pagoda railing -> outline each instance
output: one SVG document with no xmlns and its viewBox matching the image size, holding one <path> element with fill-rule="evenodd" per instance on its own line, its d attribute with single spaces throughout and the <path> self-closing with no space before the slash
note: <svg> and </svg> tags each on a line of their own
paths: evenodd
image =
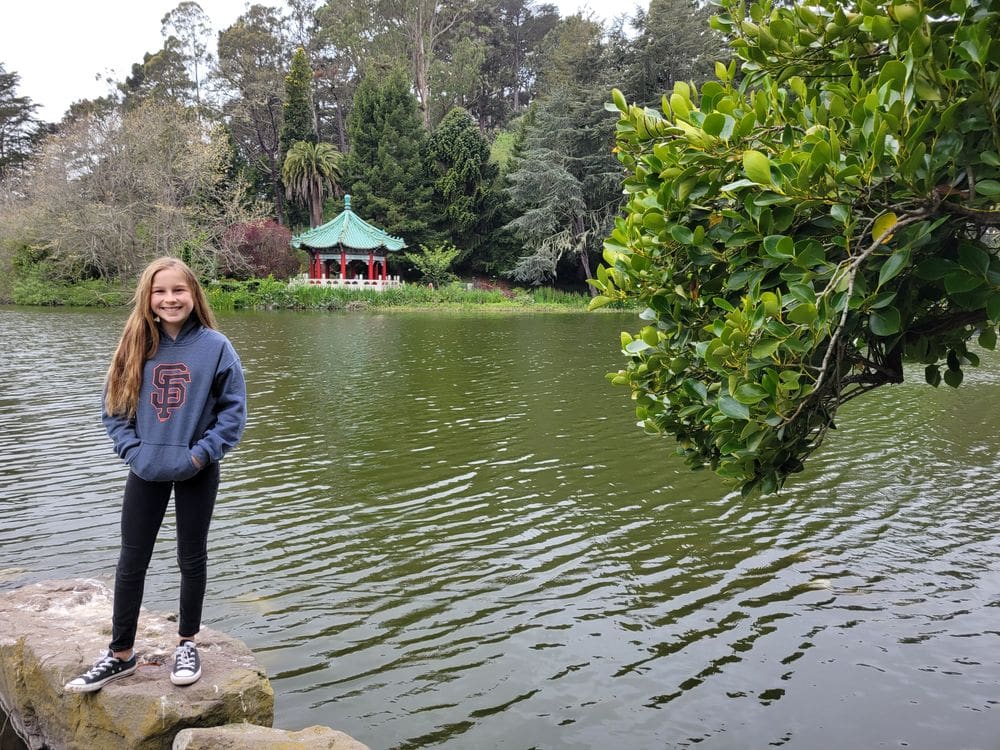
<svg viewBox="0 0 1000 750">
<path fill-rule="evenodd" d="M 380 291 L 387 288 L 402 287 L 403 283 L 399 276 L 390 276 L 385 279 L 368 279 L 364 277 L 347 278 L 343 279 L 337 276 L 325 278 L 309 278 L 307 274 L 302 274 L 299 279 L 299 283 L 307 285 L 362 289 L 368 289 Z"/>
</svg>

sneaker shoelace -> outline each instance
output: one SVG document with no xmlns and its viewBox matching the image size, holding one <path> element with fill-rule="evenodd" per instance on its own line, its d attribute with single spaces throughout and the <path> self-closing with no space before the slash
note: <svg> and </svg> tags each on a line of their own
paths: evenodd
<svg viewBox="0 0 1000 750">
<path fill-rule="evenodd" d="M 96 677 L 116 660 L 112 655 L 105 655 L 91 667 L 86 674 L 87 677 Z"/>
<path fill-rule="evenodd" d="M 185 670 L 194 672 L 195 668 L 195 651 L 193 646 L 187 645 L 177 646 L 175 653 L 176 662 L 175 667 L 175 672 Z"/>
</svg>

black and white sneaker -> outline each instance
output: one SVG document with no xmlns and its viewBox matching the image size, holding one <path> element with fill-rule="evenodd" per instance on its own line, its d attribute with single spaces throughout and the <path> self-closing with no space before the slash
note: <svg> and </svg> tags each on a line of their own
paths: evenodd
<svg viewBox="0 0 1000 750">
<path fill-rule="evenodd" d="M 171 673 L 171 682 L 175 685 L 181 686 L 193 684 L 201 677 L 201 671 L 200 658 L 195 643 L 189 640 L 184 640 L 175 650 L 174 654 L 175 660 L 173 669 Z"/>
<path fill-rule="evenodd" d="M 84 674 L 70 681 L 63 687 L 66 692 L 91 692 L 99 690 L 110 681 L 130 675 L 137 670 L 137 662 L 135 652 L 129 660 L 123 660 L 115 657 L 110 650 L 102 657 Z"/>
</svg>

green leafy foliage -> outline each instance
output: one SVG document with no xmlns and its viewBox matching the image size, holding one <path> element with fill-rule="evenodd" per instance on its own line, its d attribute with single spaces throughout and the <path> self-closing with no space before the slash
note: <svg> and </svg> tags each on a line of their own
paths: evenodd
<svg viewBox="0 0 1000 750">
<path fill-rule="evenodd" d="M 629 388 L 646 429 L 673 434 L 691 467 L 708 466 L 747 492 L 777 490 L 821 443 L 842 404 L 881 385 L 902 382 L 904 359 L 924 364 L 927 382 L 959 387 L 966 366 L 979 364 L 969 342 L 993 348 L 1000 314 L 1000 268 L 995 227 L 1000 226 L 1000 44 L 1000 7 L 966 0 L 915 3 L 862 1 L 852 11 L 832 0 L 792 6 L 727 0 L 712 25 L 730 38 L 735 61 L 715 66 L 717 79 L 696 90 L 679 81 L 663 96 L 660 111 L 630 105 L 615 91 L 618 155 L 629 172 L 625 187 L 630 200 L 606 243 L 591 308 L 619 300 L 638 301 L 646 327 L 621 336 L 626 367 L 608 378 Z"/>
<path fill-rule="evenodd" d="M 450 271 L 452 265 L 459 256 L 461 251 L 452 245 L 446 244 L 431 248 L 422 244 L 422 253 L 407 252 L 405 256 L 417 269 L 421 275 L 421 280 L 436 287 L 445 285 L 457 280 L 456 275 Z"/>
<path fill-rule="evenodd" d="M 290 147 L 282 168 L 282 178 L 289 198 L 297 198 L 308 207 L 311 227 L 319 226 L 322 222 L 322 209 L 326 194 L 336 192 L 343 178 L 342 167 L 343 154 L 331 144 L 297 141 Z"/>
<path fill-rule="evenodd" d="M 287 63 L 281 15 L 277 9 L 254 3 L 231 25 L 219 32 L 215 77 L 222 88 L 222 113 L 239 157 L 245 164 L 252 183 L 262 197 L 266 195 L 273 201 L 275 214 L 279 223 L 285 223 L 284 190 L 280 175 L 284 159 L 279 140 L 283 111 L 284 89 L 284 71 Z"/>
<path fill-rule="evenodd" d="M 583 295 L 557 291 L 547 288 L 533 290 L 490 288 L 469 289 L 466 285 L 455 283 L 432 287 L 418 284 L 409 284 L 380 291 L 282 282 L 272 277 L 245 281 L 219 280 L 206 284 L 206 293 L 213 308 L 217 310 L 256 309 L 267 308 L 360 311 L 368 309 L 421 308 L 448 306 L 463 308 L 510 310 L 520 308 L 536 311 L 580 312 L 588 299 Z M 129 295 L 123 292 L 123 305 Z"/>
<path fill-rule="evenodd" d="M 530 113 L 524 131 L 523 147 L 515 158 L 507 175 L 508 186 L 506 190 L 514 216 L 507 226 L 525 250 L 509 274 L 519 283 L 539 285 L 557 277 L 557 269 L 563 257 L 572 260 L 582 278 L 591 278 L 592 254 L 596 259 L 601 239 L 608 231 L 621 196 L 621 171 L 611 152 L 614 122 L 599 108 L 600 94 L 596 87 L 567 86 L 552 93 Z"/>
<path fill-rule="evenodd" d="M 497 227 L 501 205 L 499 190 L 499 169 L 490 160 L 489 146 L 475 122 L 465 109 L 455 108 L 448 113 L 428 139 L 428 156 L 433 178 L 433 202 L 443 207 L 440 218 L 443 223 L 442 230 L 461 251 L 458 260 L 463 261 L 476 253 L 489 238 Z"/>
<path fill-rule="evenodd" d="M 650 0 L 647 10 L 639 15 L 635 22 L 639 33 L 627 50 L 626 91 L 639 102 L 646 103 L 658 101 L 662 92 L 671 88 L 676 80 L 702 82 L 712 78 L 715 61 L 729 57 L 722 35 L 708 28 L 708 21 L 712 12 L 712 5 L 691 0 Z"/>
<path fill-rule="evenodd" d="M 349 189 L 359 210 L 365 218 L 393 235 L 403 237 L 410 246 L 426 240 L 437 222 L 436 212 L 442 208 L 433 204 L 431 182 L 426 149 L 427 134 L 421 122 L 416 100 L 410 90 L 406 75 L 401 69 L 395 69 L 387 75 L 370 75 L 361 82 L 355 94 L 353 108 L 348 119 L 350 149 L 345 168 Z"/>
</svg>

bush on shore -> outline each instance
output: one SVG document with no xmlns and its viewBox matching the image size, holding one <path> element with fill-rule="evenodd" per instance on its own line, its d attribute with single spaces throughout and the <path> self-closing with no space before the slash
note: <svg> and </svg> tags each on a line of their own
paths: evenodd
<svg viewBox="0 0 1000 750">
<path fill-rule="evenodd" d="M 588 295 L 542 287 L 534 289 L 470 289 L 459 283 L 433 288 L 425 285 L 411 284 L 384 290 L 337 288 L 286 282 L 270 277 L 243 281 L 228 279 L 206 282 L 205 291 L 213 309 L 225 311 L 252 309 L 342 310 L 347 311 L 416 307 L 479 307 L 584 310 L 589 300 Z M 13 278 L 8 301 L 18 305 L 39 306 L 118 307 L 130 304 L 133 291 L 131 287 L 107 280 L 96 279 L 67 282 L 45 278 L 42 273 L 30 273 Z"/>
<path fill-rule="evenodd" d="M 100 279 L 82 280 L 71 283 L 48 280 L 38 275 L 30 275 L 13 280 L 11 287 L 11 301 L 15 304 L 37 306 L 117 307 L 127 305 L 131 300 L 133 291 L 118 283 Z"/>
<path fill-rule="evenodd" d="M 295 283 L 290 284 L 271 278 L 245 281 L 221 280 L 206 285 L 206 292 L 213 308 L 219 310 L 270 309 L 358 310 L 404 307 L 465 306 L 487 306 L 530 307 L 538 305 L 584 310 L 589 299 L 587 295 L 544 288 L 533 290 L 515 289 L 509 292 L 499 289 L 470 289 L 459 283 L 438 287 L 412 284 L 382 290 L 341 288 Z"/>
</svg>

